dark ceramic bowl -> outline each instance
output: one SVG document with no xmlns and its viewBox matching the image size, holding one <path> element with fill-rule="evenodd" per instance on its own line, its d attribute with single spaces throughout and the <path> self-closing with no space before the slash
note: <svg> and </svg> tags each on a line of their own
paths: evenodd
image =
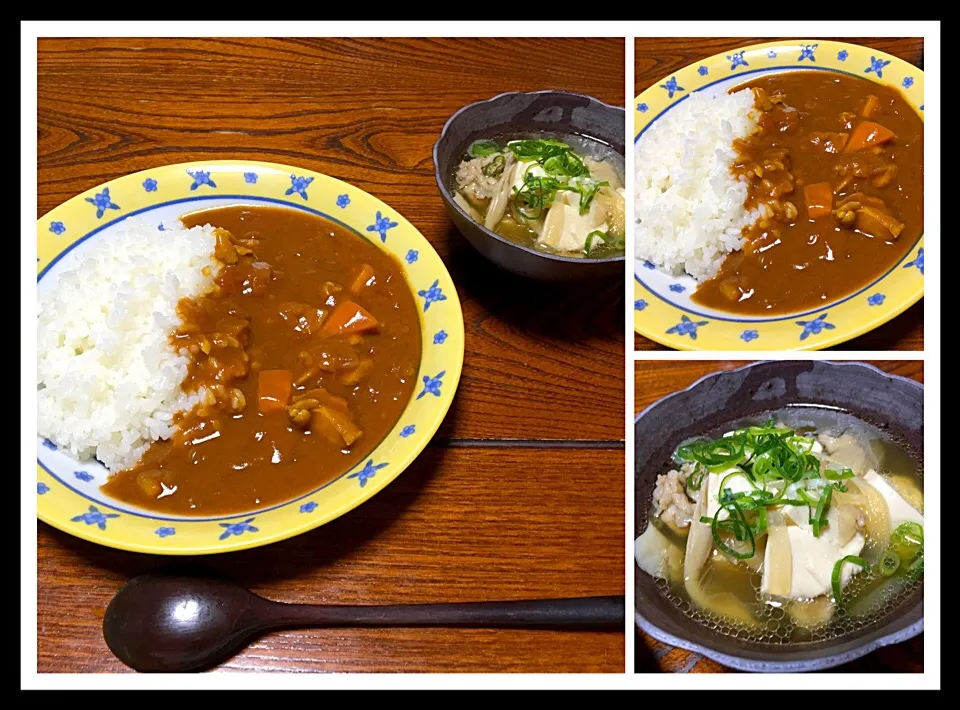
<svg viewBox="0 0 960 710">
<path fill-rule="evenodd" d="M 635 421 L 635 481 L 636 489 L 635 537 L 647 527 L 647 515 L 657 475 L 665 471 L 676 447 L 685 439 L 717 429 L 738 420 L 789 405 L 816 404 L 840 408 L 888 432 L 900 440 L 923 461 L 923 386 L 912 380 L 886 374 L 872 366 L 854 362 L 758 362 L 736 370 L 711 374 L 683 390 L 665 397 L 642 412 Z M 799 672 L 830 668 L 856 659 L 884 646 L 908 640 L 923 631 L 923 590 L 922 585 L 891 613 L 860 630 L 834 640 L 777 647 L 725 637 L 692 620 L 659 593 L 652 578 L 635 566 L 636 624 L 658 641 L 702 654 L 734 669 L 758 672 Z"/>
<path fill-rule="evenodd" d="M 623 156 L 625 141 L 625 112 L 623 108 L 608 105 L 588 96 L 560 91 L 542 91 L 530 93 L 510 92 L 461 108 L 447 121 L 433 151 L 436 181 L 450 217 L 460 232 L 482 254 L 500 267 L 521 275 L 541 280 L 560 281 L 617 276 L 622 277 L 625 260 L 623 255 L 597 259 L 568 257 L 550 254 L 512 242 L 473 220 L 453 201 L 455 168 L 471 143 L 479 139 L 505 133 L 544 132 L 581 135 L 607 143 Z"/>
</svg>

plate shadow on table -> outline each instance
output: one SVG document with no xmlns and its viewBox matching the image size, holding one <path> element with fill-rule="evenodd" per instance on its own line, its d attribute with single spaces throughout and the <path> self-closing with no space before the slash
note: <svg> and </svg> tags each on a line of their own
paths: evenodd
<svg viewBox="0 0 960 710">
<path fill-rule="evenodd" d="M 180 557 L 145 554 L 107 548 L 75 537 L 38 521 L 57 544 L 82 557 L 93 567 L 106 570 L 126 578 L 166 568 L 188 568 L 208 571 L 231 579 L 256 591 L 257 585 L 304 577 L 314 571 L 334 565 L 383 534 L 406 509 L 412 505 L 442 465 L 446 447 L 428 447 L 397 479 L 360 507 L 320 527 L 289 539 L 252 549 L 222 554 L 185 556 Z M 319 599 L 297 601 L 337 603 L 336 599 Z M 447 416 L 451 416 L 455 410 L 453 406 Z"/>
<path fill-rule="evenodd" d="M 461 294 L 478 302 L 485 317 L 495 316 L 526 334 L 577 343 L 595 339 L 623 342 L 623 280 L 621 276 L 611 280 L 592 280 L 580 282 L 542 282 L 512 274 L 495 266 L 473 248 L 451 223 L 448 227 L 447 241 L 450 246 L 445 263 Z M 483 325 L 478 323 L 475 328 L 483 331 Z M 468 323 L 467 332 L 473 330 Z"/>
</svg>

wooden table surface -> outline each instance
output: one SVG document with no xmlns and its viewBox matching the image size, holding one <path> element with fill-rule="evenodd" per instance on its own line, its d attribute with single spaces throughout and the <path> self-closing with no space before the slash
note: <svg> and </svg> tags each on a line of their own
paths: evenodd
<svg viewBox="0 0 960 710">
<path fill-rule="evenodd" d="M 748 361 L 706 361 L 679 360 L 675 361 L 640 361 L 635 364 L 635 414 L 667 395 L 687 387 L 705 375 L 722 370 L 728 370 L 747 365 Z M 728 668 L 700 654 L 662 644 L 636 628 L 634 632 L 635 652 L 635 671 L 639 673 L 662 672 L 686 673 L 691 672 L 714 673 L 731 672 Z M 856 661 L 826 672 L 923 672 L 923 634 L 909 641 L 884 648 Z M 910 361 L 870 361 L 873 365 L 886 372 L 913 379 L 922 383 L 924 379 L 923 360 Z"/>
<path fill-rule="evenodd" d="M 565 89 L 591 94 L 608 103 L 623 105 L 623 40 L 594 39 L 471 40 L 187 39 L 41 39 L 38 58 L 38 216 L 80 192 L 127 173 L 170 163 L 231 157 L 288 163 L 344 179 L 380 198 L 407 217 L 439 251 L 458 287 L 467 332 L 463 378 L 450 413 L 428 450 L 392 485 L 359 509 L 313 532 L 273 546 L 201 560 L 271 598 L 290 602 L 395 603 L 623 594 L 624 360 L 622 281 L 578 287 L 535 285 L 494 270 L 465 243 L 447 219 L 434 181 L 431 151 L 445 120 L 463 105 L 511 90 Z M 624 671 L 623 633 L 420 629 L 291 631 L 269 635 L 218 669 L 281 671 Z M 100 548 L 38 523 L 38 667 L 41 672 L 125 671 L 103 643 L 100 626 L 106 604 L 128 577 L 165 563 L 163 559 Z"/>
<path fill-rule="evenodd" d="M 665 77 L 700 59 L 751 44 L 793 38 L 760 37 L 742 38 L 635 38 L 635 93 L 638 94 Z M 835 350 L 869 350 L 876 351 L 893 350 L 924 351 L 922 300 L 891 321 L 864 335 L 831 348 Z M 924 64 L 924 38 L 845 38 L 836 39 L 875 48 L 900 58 L 923 70 Z M 634 334 L 634 346 L 636 350 L 665 350 L 670 349 L 638 334 Z"/>
</svg>

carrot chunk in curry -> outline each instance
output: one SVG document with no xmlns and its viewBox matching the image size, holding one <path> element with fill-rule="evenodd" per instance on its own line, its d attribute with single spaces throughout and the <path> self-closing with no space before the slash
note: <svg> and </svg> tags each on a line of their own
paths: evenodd
<svg viewBox="0 0 960 710">
<path fill-rule="evenodd" d="M 421 336 L 417 308 L 398 262 L 358 235 L 328 221 L 296 210 L 270 207 L 223 207 L 182 216 L 186 226 L 215 225 L 215 257 L 223 264 L 211 292 L 200 298 L 182 300 L 178 307 L 181 323 L 172 344 L 190 360 L 183 389 L 200 395 L 201 403 L 179 417 L 173 438 L 152 444 L 135 467 L 113 475 L 103 489 L 114 498 L 151 510 L 176 514 L 215 515 L 241 513 L 290 500 L 317 488 L 360 463 L 396 423 L 411 396 L 420 362 Z"/>
<path fill-rule="evenodd" d="M 829 304 L 861 288 L 888 271 L 913 247 L 923 230 L 923 121 L 897 90 L 853 76 L 823 72 L 784 72 L 759 78 L 732 90 L 753 89 L 759 118 L 757 131 L 733 144 L 737 157 L 732 169 L 748 186 L 746 209 L 757 210 L 760 218 L 744 231 L 744 248 L 727 256 L 716 275 L 700 284 L 691 299 L 696 303 L 723 311 L 760 315 L 795 313 Z"/>
<path fill-rule="evenodd" d="M 260 413 L 268 413 L 274 411 L 281 411 L 285 408 L 290 397 L 293 384 L 293 373 L 289 370 L 262 370 L 258 376 L 258 404 Z"/>
<path fill-rule="evenodd" d="M 892 140 L 895 136 L 894 132 L 885 127 L 881 124 L 869 121 L 863 121 L 856 126 L 850 136 L 850 138 L 846 145 L 844 152 L 854 152 L 875 146 L 879 146 Z"/>
<path fill-rule="evenodd" d="M 804 185 L 803 191 L 808 217 L 814 219 L 825 216 L 830 215 L 833 208 L 833 190 L 830 184 L 826 182 Z"/>
<path fill-rule="evenodd" d="M 345 301 L 336 305 L 321 329 L 321 333 L 326 336 L 364 333 L 378 329 L 378 321 L 360 305 L 351 301 Z"/>
</svg>

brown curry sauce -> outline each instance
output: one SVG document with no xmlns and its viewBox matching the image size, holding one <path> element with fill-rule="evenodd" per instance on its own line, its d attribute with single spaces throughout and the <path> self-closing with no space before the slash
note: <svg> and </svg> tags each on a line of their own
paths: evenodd
<svg viewBox="0 0 960 710">
<path fill-rule="evenodd" d="M 923 230 L 923 122 L 897 90 L 852 76 L 816 71 L 778 73 L 757 79 L 733 89 L 752 88 L 758 93 L 756 106 L 763 111 L 758 132 L 734 144 L 739 156 L 733 171 L 748 178 L 748 210 L 767 203 L 774 213 L 745 230 L 745 248 L 728 256 L 715 276 L 701 283 L 691 298 L 696 303 L 720 310 L 753 315 L 781 314 L 819 308 L 860 289 L 887 271 L 907 254 Z M 810 219 L 804 186 L 828 183 L 833 196 L 828 213 Z M 859 124 L 873 122 L 895 133 L 891 140 L 851 151 Z M 901 228 L 896 236 L 885 225 Z"/>
<path fill-rule="evenodd" d="M 421 335 L 417 308 L 398 261 L 344 227 L 301 211 L 270 207 L 234 206 L 196 212 L 180 218 L 187 227 L 210 223 L 218 228 L 216 257 L 225 265 L 217 275 L 215 291 L 196 299 L 184 299 L 177 307 L 183 323 L 172 341 L 179 350 L 191 353 L 184 389 L 189 392 L 203 388 L 214 396 L 180 417 L 173 439 L 153 443 L 135 467 L 114 474 L 102 488 L 109 496 L 153 511 L 189 515 L 234 514 L 280 503 L 311 491 L 360 463 L 395 425 L 412 394 L 421 355 Z M 289 393 L 284 402 L 262 397 L 265 388 Z M 375 320 L 376 328 L 351 329 L 359 319 Z M 354 318 L 338 316 L 339 307 L 357 310 Z M 346 324 L 345 329 L 330 328 L 334 321 Z"/>
</svg>

